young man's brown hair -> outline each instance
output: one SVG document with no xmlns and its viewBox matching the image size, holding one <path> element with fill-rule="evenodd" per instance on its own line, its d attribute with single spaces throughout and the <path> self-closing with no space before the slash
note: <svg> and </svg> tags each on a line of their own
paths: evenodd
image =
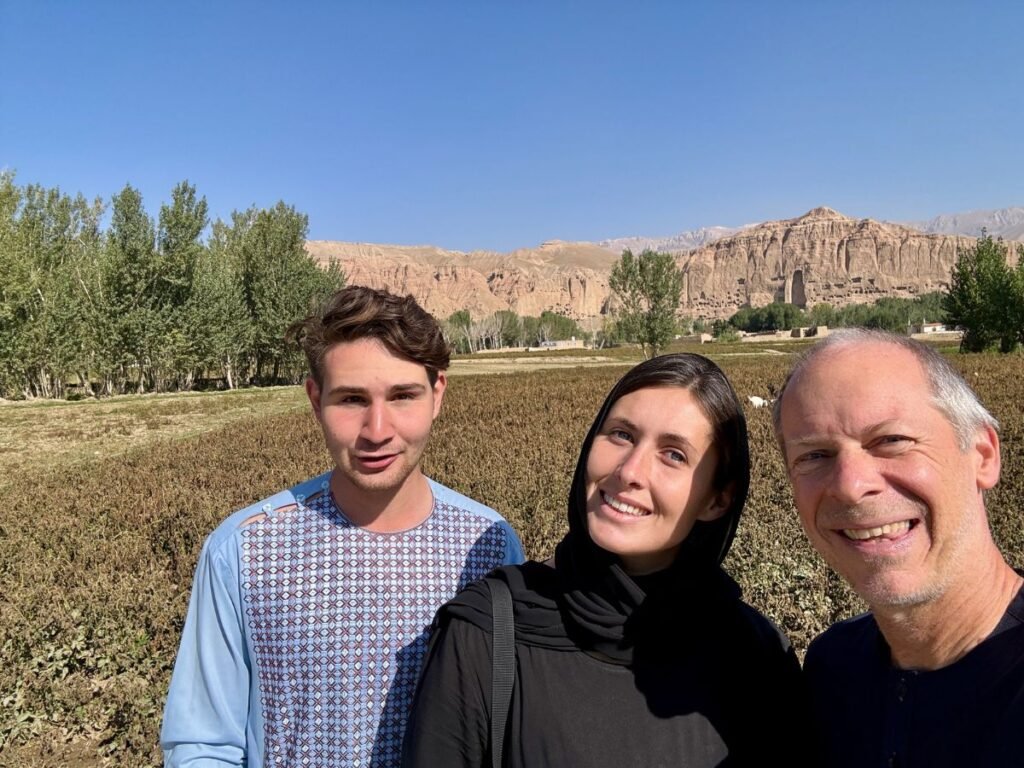
<svg viewBox="0 0 1024 768">
<path fill-rule="evenodd" d="M 319 387 L 323 382 L 323 360 L 328 350 L 336 344 L 367 338 L 378 339 L 393 355 L 424 366 L 432 387 L 437 380 L 438 372 L 447 369 L 450 359 L 450 351 L 437 321 L 419 305 L 411 295 L 400 297 L 386 291 L 353 285 L 337 291 L 313 314 L 292 324 L 285 337 L 299 344 L 307 357 L 312 377 Z"/>
</svg>

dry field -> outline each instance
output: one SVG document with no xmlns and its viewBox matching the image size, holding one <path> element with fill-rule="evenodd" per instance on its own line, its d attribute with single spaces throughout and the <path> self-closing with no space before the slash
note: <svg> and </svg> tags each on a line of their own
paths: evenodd
<svg viewBox="0 0 1024 768">
<path fill-rule="evenodd" d="M 163 696 L 173 660 L 195 561 L 204 536 L 231 510 L 323 470 L 328 462 L 300 387 L 218 394 L 120 399 L 96 403 L 0 405 L 0 493 L 4 511 L 0 525 L 0 766 L 159 765 L 156 741 Z M 607 364 L 491 376 L 462 375 L 457 365 L 425 464 L 433 477 L 497 508 L 518 528 L 530 556 L 545 557 L 564 531 L 564 499 L 580 442 L 604 393 L 623 370 L 617 353 Z M 744 587 L 747 599 L 773 617 L 801 648 L 829 622 L 859 610 L 857 602 L 811 551 L 799 530 L 781 464 L 773 446 L 768 409 L 747 410 L 755 468 L 750 500 L 727 566 Z M 966 355 L 955 359 L 1003 425 L 1004 480 L 988 497 L 993 528 L 1014 565 L 1024 565 L 1024 421 L 1021 359 Z M 767 395 L 780 384 L 790 358 L 777 354 L 717 356 L 741 395 Z"/>
</svg>

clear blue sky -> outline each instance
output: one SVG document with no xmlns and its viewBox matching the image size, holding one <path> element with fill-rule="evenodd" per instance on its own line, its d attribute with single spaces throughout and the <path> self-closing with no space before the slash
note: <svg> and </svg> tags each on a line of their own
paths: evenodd
<svg viewBox="0 0 1024 768">
<path fill-rule="evenodd" d="M 108 199 L 128 182 L 140 189 L 152 214 L 179 180 L 188 179 L 207 197 L 213 216 L 282 199 L 310 216 L 310 238 L 507 250 L 552 239 L 589 240 L 631 235 L 663 236 L 706 225 L 731 225 L 794 216 L 823 203 L 853 216 L 905 220 L 970 209 L 1024 205 L 1024 2 L 635 2 L 453 2 L 271 3 L 0 0 L 0 167 L 16 171 L 18 184 L 37 183 Z"/>
</svg>

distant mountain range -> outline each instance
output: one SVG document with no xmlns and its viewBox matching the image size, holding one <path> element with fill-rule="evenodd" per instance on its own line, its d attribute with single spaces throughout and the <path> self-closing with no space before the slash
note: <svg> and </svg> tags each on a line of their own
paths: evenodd
<svg viewBox="0 0 1024 768">
<path fill-rule="evenodd" d="M 697 248 L 757 225 L 751 224 L 741 227 L 728 227 L 720 226 L 704 227 L 696 230 L 686 231 L 670 237 L 659 238 L 636 236 L 602 240 L 594 244 L 619 254 L 627 249 L 637 253 L 647 249 L 663 252 L 682 252 Z"/>
<path fill-rule="evenodd" d="M 996 210 L 983 210 L 939 215 L 927 221 L 906 222 L 905 225 L 929 234 L 961 234 L 977 237 L 981 236 L 983 230 L 993 237 L 1001 237 L 1006 240 L 1024 240 L 1024 207 L 1010 207 Z"/>
<path fill-rule="evenodd" d="M 993 237 L 1001 237 L 1007 240 L 1024 240 L 1024 207 L 1009 207 L 995 210 L 981 210 L 939 215 L 927 221 L 889 222 L 914 229 L 927 234 L 955 234 L 979 237 L 983 230 Z M 718 240 L 758 226 L 760 222 L 737 227 L 713 226 L 687 231 L 668 237 L 655 237 L 635 236 L 601 240 L 593 244 L 619 253 L 626 248 L 636 252 L 646 249 L 677 253 L 701 247 Z"/>
<path fill-rule="evenodd" d="M 761 306 L 777 300 L 808 306 L 827 301 L 835 306 L 873 301 L 884 296 L 909 297 L 945 288 L 958 250 L 972 246 L 981 229 L 1008 240 L 1024 239 L 1024 207 L 948 215 L 912 225 L 850 218 L 828 207 L 818 207 L 798 217 L 735 228 L 708 227 L 665 238 L 631 237 L 592 242 L 551 241 L 507 253 L 452 251 L 433 246 L 406 246 L 309 240 L 305 248 L 320 262 L 338 261 L 351 282 L 414 295 L 433 315 L 444 318 L 463 308 L 478 320 L 501 309 L 535 317 L 547 309 L 579 320 L 592 331 L 615 304 L 609 285 L 610 270 L 624 247 L 637 251 L 647 248 L 672 252 L 683 275 L 681 312 L 703 318 L 727 317 L 743 306 Z"/>
</svg>

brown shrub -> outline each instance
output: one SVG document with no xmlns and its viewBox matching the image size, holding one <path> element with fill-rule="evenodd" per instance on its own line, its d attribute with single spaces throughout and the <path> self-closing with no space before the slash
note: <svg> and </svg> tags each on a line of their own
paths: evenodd
<svg viewBox="0 0 1024 768">
<path fill-rule="evenodd" d="M 0 534 L 0 765 L 117 764 L 127 766 L 157 765 L 160 715 L 198 553 L 205 536 L 232 510 L 324 470 L 329 462 L 314 420 L 305 412 L 257 418 L 189 439 L 163 442 L 120 457 L 19 475 L 8 485 Z M 546 558 L 565 530 L 565 498 L 582 437 L 606 392 L 623 368 L 553 370 L 520 375 L 453 379 L 426 460 L 427 472 L 440 481 L 495 507 L 517 528 L 531 557 Z M 773 443 L 768 409 L 748 410 L 754 464 L 751 492 L 740 531 L 726 564 L 744 588 L 746 598 L 778 622 L 799 649 L 830 622 L 861 610 L 859 602 L 813 552 L 800 531 L 782 464 Z M 1024 498 L 1024 421 L 1018 359 L 966 355 L 956 359 L 1003 425 L 1003 482 L 987 498 L 996 537 L 1015 565 L 1024 565 L 1024 522 L 1018 512 Z M 770 396 L 781 383 L 788 361 L 782 357 L 727 358 L 720 361 L 741 395 Z"/>
</svg>

